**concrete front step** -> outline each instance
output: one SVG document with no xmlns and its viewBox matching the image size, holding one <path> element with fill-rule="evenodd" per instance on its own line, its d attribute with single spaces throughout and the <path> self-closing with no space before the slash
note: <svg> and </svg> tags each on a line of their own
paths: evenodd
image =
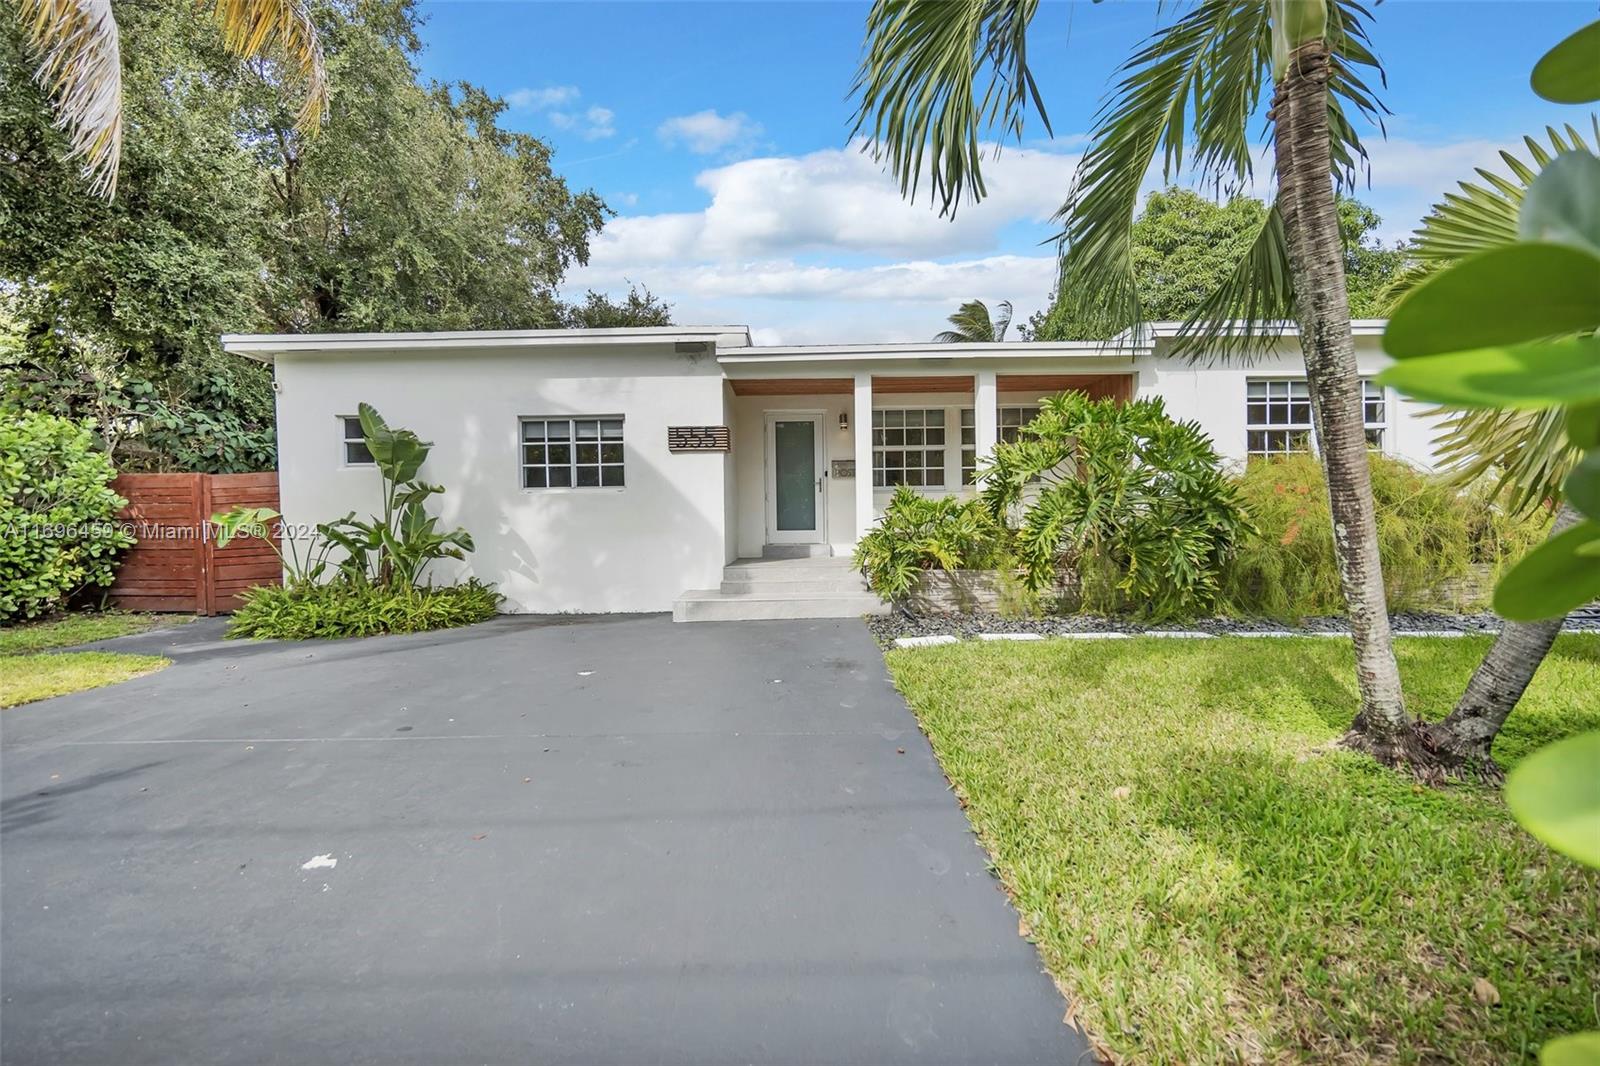
<svg viewBox="0 0 1600 1066">
<path fill-rule="evenodd" d="M 864 580 L 858 574 L 851 573 L 836 577 L 816 577 L 770 578 L 765 576 L 751 580 L 725 579 L 721 584 L 721 591 L 726 594 L 735 595 L 764 594 L 782 596 L 861 593 L 867 591 Z"/>
<path fill-rule="evenodd" d="M 764 620 L 771 619 L 840 618 L 887 613 L 888 607 L 875 595 L 865 592 L 788 594 L 758 593 L 729 594 L 719 590 L 689 590 L 674 603 L 673 616 L 675 622 Z"/>
<path fill-rule="evenodd" d="M 844 579 L 858 574 L 850 559 L 835 557 L 817 557 L 806 559 L 768 560 L 740 559 L 726 566 L 723 575 L 724 581 L 749 581 L 762 580 L 785 581 L 797 580 Z"/>
</svg>

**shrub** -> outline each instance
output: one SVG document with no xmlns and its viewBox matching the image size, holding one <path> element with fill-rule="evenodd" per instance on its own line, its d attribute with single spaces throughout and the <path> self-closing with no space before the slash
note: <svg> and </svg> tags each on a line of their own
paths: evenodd
<svg viewBox="0 0 1600 1066">
<path fill-rule="evenodd" d="M 878 524 L 857 543 L 854 564 L 863 570 L 871 588 L 889 601 L 904 598 L 924 570 L 990 569 L 999 566 L 1005 545 L 1005 530 L 977 500 L 964 500 L 954 496 L 928 498 L 905 486 L 898 487 Z"/>
<path fill-rule="evenodd" d="M 342 576 L 326 584 L 304 581 L 281 587 L 273 586 L 251 588 L 243 594 L 243 605 L 234 613 L 227 636 L 265 639 L 325 639 L 407 633 L 469 625 L 493 617 L 502 598 L 491 586 L 473 579 L 464 584 L 438 587 L 382 586 Z"/>
<path fill-rule="evenodd" d="M 118 512 L 126 502 L 108 486 L 116 473 L 108 456 L 97 448 L 89 426 L 47 414 L 0 408 L 0 620 L 37 617 L 63 605 L 72 596 L 88 589 L 109 586 L 114 578 L 114 553 L 133 544 L 133 538 L 114 523 Z"/>
<path fill-rule="evenodd" d="M 1519 520 L 1510 516 L 1486 489 L 1457 490 L 1443 477 L 1427 473 L 1401 460 L 1374 454 L 1370 459 L 1384 581 L 1391 611 L 1481 606 L 1481 599 L 1441 600 L 1450 587 L 1467 587 L 1476 567 L 1498 574 L 1544 537 L 1548 516 Z M 1223 600 L 1231 612 L 1289 619 L 1342 612 L 1345 606 L 1335 559 L 1323 469 L 1315 457 L 1303 454 L 1251 461 L 1234 481 L 1255 531 L 1241 541 L 1225 573 Z"/>
<path fill-rule="evenodd" d="M 1014 543 L 1024 585 L 1036 595 L 1054 583 L 1063 570 L 1077 573 L 1080 608 L 1106 614 L 1131 613 L 1155 620 L 1194 615 L 1209 609 L 1216 597 L 1221 573 L 1237 538 L 1247 527 L 1235 491 L 1224 474 L 1210 439 L 1192 422 L 1175 422 L 1158 398 L 1125 403 L 1072 392 L 1045 399 L 1038 416 L 1020 431 L 1018 441 L 998 444 L 984 467 L 983 501 L 997 522 L 1020 513 Z"/>
</svg>

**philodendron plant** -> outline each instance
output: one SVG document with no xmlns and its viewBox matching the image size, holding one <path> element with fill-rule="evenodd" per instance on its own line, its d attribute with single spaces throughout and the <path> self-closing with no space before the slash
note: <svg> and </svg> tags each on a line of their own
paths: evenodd
<svg viewBox="0 0 1600 1066">
<path fill-rule="evenodd" d="M 1465 258 L 1420 285 L 1396 307 L 1385 333 L 1384 349 L 1399 361 L 1378 379 L 1415 397 L 1456 407 L 1562 411 L 1568 441 L 1584 454 L 1563 484 L 1563 494 L 1583 519 L 1534 550 L 1502 579 L 1495 591 L 1495 611 L 1513 622 L 1557 618 L 1600 597 L 1600 250 L 1600 158 L 1580 147 L 1554 158 L 1530 184 L 1519 209 L 1518 240 Z M 1525 758 L 1508 776 L 1506 802 L 1523 826 L 1551 847 L 1591 866 L 1600 867 L 1600 732 L 1589 731 L 1552 744 Z M 1565 103 L 1600 101 L 1600 21 L 1580 29 L 1545 56 L 1533 71 L 1532 86 L 1544 98 Z M 1600 1062 L 1600 1031 L 1551 1039 L 1539 1051 L 1542 1066 Z"/>
<path fill-rule="evenodd" d="M 443 487 L 416 479 L 433 445 L 409 430 L 391 428 L 371 405 L 363 403 L 357 408 L 365 443 L 382 480 L 382 513 L 361 521 L 353 510 L 335 521 L 317 525 L 317 535 L 303 560 L 292 545 L 288 556 L 273 545 L 283 563 L 289 583 L 319 579 L 326 570 L 328 554 L 335 546 L 345 553 L 336 568 L 347 578 L 388 586 L 417 586 L 428 563 L 441 558 L 462 559 L 475 548 L 468 532 L 461 528 L 441 533 L 437 517 L 427 514 L 426 499 L 444 492 Z M 277 512 L 264 508 L 241 509 L 213 516 L 219 548 L 244 531 L 272 542 L 265 534 L 265 524 L 280 518 Z"/>
</svg>

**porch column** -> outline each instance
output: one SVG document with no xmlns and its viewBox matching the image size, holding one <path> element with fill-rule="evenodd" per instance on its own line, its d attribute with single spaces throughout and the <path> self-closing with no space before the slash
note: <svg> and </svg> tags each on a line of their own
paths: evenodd
<svg viewBox="0 0 1600 1066">
<path fill-rule="evenodd" d="M 853 416 L 855 472 L 855 521 L 857 540 L 869 532 L 874 523 L 873 503 L 872 396 L 872 374 L 857 372 L 854 377 L 854 407 Z"/>
<path fill-rule="evenodd" d="M 995 371 L 977 371 L 974 375 L 974 414 L 975 446 L 978 458 L 982 459 L 990 454 L 998 440 L 998 397 L 996 375 Z"/>
</svg>

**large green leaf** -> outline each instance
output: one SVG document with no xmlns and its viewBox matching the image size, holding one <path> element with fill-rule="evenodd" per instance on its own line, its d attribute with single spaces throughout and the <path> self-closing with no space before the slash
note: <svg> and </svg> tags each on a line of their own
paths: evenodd
<svg viewBox="0 0 1600 1066">
<path fill-rule="evenodd" d="M 1593 1066 L 1600 1061 L 1600 1032 L 1588 1031 L 1555 1038 L 1544 1043 L 1539 1050 L 1539 1066 Z"/>
<path fill-rule="evenodd" d="M 389 482 L 398 483 L 411 481 L 418 473 L 432 447 L 432 443 L 420 440 L 414 432 L 404 429 L 392 430 L 371 405 L 362 402 L 358 407 L 358 414 L 366 445 L 381 473 Z"/>
<path fill-rule="evenodd" d="M 1600 731 L 1589 731 L 1563 739 L 1539 749 L 1522 760 L 1508 775 L 1503 793 L 1506 803 L 1521 824 L 1550 847 L 1592 867 L 1600 867 Z"/>
<path fill-rule="evenodd" d="M 1419 399 L 1462 407 L 1503 407 L 1529 410 L 1600 400 L 1600 338 L 1591 335 L 1554 341 L 1483 348 L 1404 360 L 1383 371 L 1377 380 Z"/>
<path fill-rule="evenodd" d="M 1511 621 L 1536 621 L 1560 617 L 1600 597 L 1600 522 L 1585 520 L 1535 548 L 1503 577 L 1495 589 L 1493 604 L 1496 613 Z"/>
<path fill-rule="evenodd" d="M 1581 28 L 1560 42 L 1540 59 L 1532 73 L 1531 82 L 1533 90 L 1544 98 L 1559 103 L 1583 103 L 1600 100 L 1600 44 L 1600 20 Z"/>
<path fill-rule="evenodd" d="M 1574 508 L 1588 517 L 1600 519 L 1600 449 L 1590 450 L 1568 476 L 1564 484 L 1565 495 Z"/>
<path fill-rule="evenodd" d="M 1564 414 L 1564 423 L 1566 436 L 1572 446 L 1581 449 L 1588 449 L 1600 447 L 1600 402 L 1569 407 Z"/>
<path fill-rule="evenodd" d="M 1600 255 L 1600 158 L 1586 151 L 1565 152 L 1548 164 L 1528 188 L 1519 213 L 1519 235 L 1522 240 L 1571 244 Z M 1596 52 L 1596 64 L 1600 66 L 1600 52 Z"/>
<path fill-rule="evenodd" d="M 1383 338 L 1385 352 L 1401 359 L 1516 343 L 1592 328 L 1600 322 L 1600 255 L 1570 245 L 1541 242 L 1525 242 L 1490 249 L 1466 259 L 1430 278 L 1404 298 L 1391 316 Z"/>
</svg>

